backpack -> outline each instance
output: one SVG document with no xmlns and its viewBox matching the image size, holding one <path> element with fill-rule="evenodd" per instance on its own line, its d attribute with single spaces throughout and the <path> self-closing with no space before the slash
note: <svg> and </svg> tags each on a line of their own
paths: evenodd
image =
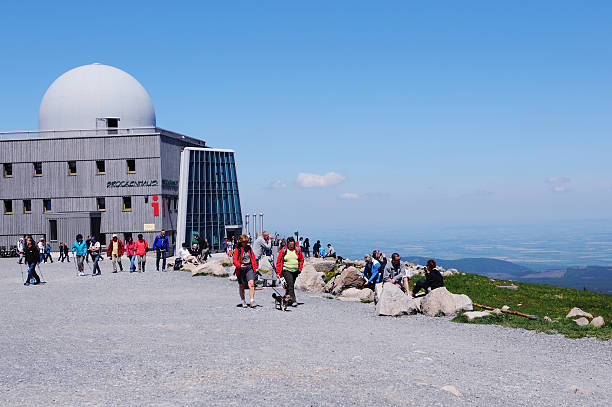
<svg viewBox="0 0 612 407">
<path fill-rule="evenodd" d="M 181 258 L 176 258 L 175 261 L 173 268 L 174 271 L 177 271 L 181 269 L 182 267 L 183 259 Z"/>
</svg>

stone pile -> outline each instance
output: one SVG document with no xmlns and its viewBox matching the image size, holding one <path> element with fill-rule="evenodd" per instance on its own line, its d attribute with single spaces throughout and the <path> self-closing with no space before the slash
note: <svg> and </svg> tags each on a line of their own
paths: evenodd
<svg viewBox="0 0 612 407">
<path fill-rule="evenodd" d="M 581 308 L 573 307 L 566 316 L 566 319 L 572 319 L 577 325 L 582 326 L 590 326 L 598 328 L 603 326 L 605 323 L 604 319 L 600 316 L 593 318 L 593 315 L 580 309 Z M 591 320 L 589 323 L 589 318 Z"/>
</svg>

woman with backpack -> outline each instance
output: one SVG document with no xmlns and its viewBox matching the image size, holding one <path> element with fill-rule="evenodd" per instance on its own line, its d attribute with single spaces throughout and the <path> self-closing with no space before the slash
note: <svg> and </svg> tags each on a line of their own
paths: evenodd
<svg viewBox="0 0 612 407">
<path fill-rule="evenodd" d="M 236 246 L 233 251 L 233 263 L 236 268 L 235 271 L 239 285 L 239 294 L 242 302 L 241 307 L 248 308 L 245 299 L 245 289 L 248 285 L 250 300 L 250 307 L 255 309 L 256 305 L 254 298 L 255 292 L 255 276 L 258 269 L 257 261 L 254 253 L 250 245 L 250 238 L 246 235 L 241 235 Z"/>
<path fill-rule="evenodd" d="M 298 305 L 295 294 L 294 284 L 299 274 L 303 269 L 304 257 L 301 250 L 297 246 L 294 237 L 289 237 L 286 242 L 286 246 L 281 249 L 278 255 L 277 262 L 276 271 L 279 277 L 283 277 L 285 279 L 286 297 L 289 297 L 289 302 L 291 306 L 295 307 Z"/>
</svg>

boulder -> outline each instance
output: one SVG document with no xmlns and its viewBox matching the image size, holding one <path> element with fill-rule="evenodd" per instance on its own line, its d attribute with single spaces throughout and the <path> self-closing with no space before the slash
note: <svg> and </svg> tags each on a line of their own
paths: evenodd
<svg viewBox="0 0 612 407">
<path fill-rule="evenodd" d="M 263 274 L 268 271 L 272 271 L 276 268 L 271 264 L 269 257 L 265 256 L 263 256 L 259 261 L 259 271 Z"/>
<path fill-rule="evenodd" d="M 583 317 L 580 318 L 573 321 L 580 326 L 584 326 L 589 325 L 589 322 L 587 318 Z"/>
<path fill-rule="evenodd" d="M 566 318 L 583 317 L 593 318 L 593 316 L 591 314 L 581 310 L 580 308 L 575 307 L 570 310 L 570 311 L 566 316 Z"/>
<path fill-rule="evenodd" d="M 344 269 L 340 275 L 336 276 L 333 280 L 333 284 L 330 285 L 330 291 L 327 291 L 334 295 L 338 295 L 344 290 L 348 288 L 356 288 L 360 289 L 364 288 L 365 284 L 365 280 L 361 278 L 361 274 L 358 269 L 353 266 L 349 266 Z"/>
<path fill-rule="evenodd" d="M 368 288 L 362 289 L 352 288 L 348 288 L 342 292 L 341 297 L 348 298 L 353 298 L 357 300 L 367 300 L 374 301 L 374 291 Z"/>
<path fill-rule="evenodd" d="M 320 261 L 315 261 L 311 264 L 317 272 L 325 273 L 329 273 L 335 266 L 336 268 L 336 264 L 335 260 L 318 260 Z"/>
<path fill-rule="evenodd" d="M 298 276 L 295 282 L 295 288 L 305 291 L 313 293 L 321 293 L 325 291 L 325 286 L 324 273 L 320 272 L 317 272 L 315 268 L 311 265 L 304 265 L 302 272 Z"/>
<path fill-rule="evenodd" d="M 468 311 L 470 312 L 465 312 L 463 315 L 469 320 L 467 321 L 471 321 L 477 318 L 487 317 L 491 315 L 493 311 Z"/>
<path fill-rule="evenodd" d="M 194 271 L 196 267 L 194 264 L 190 263 L 183 263 L 181 270 L 183 271 L 187 271 L 192 272 Z"/>
<path fill-rule="evenodd" d="M 199 265 L 192 270 L 192 276 L 212 275 L 217 276 L 227 276 L 229 274 L 224 266 L 218 261 L 210 260 L 206 262 Z"/>
<path fill-rule="evenodd" d="M 496 287 L 500 288 L 504 288 L 512 290 L 517 290 L 520 288 L 516 285 L 514 284 L 511 284 L 507 285 L 496 285 Z"/>
<path fill-rule="evenodd" d="M 468 296 L 463 294 L 459 295 L 451 293 L 444 286 L 433 290 L 424 297 L 421 302 L 421 308 L 423 313 L 429 316 L 446 315 L 446 316 L 455 314 L 461 310 L 471 311 L 474 308 L 471 300 Z"/>
<path fill-rule="evenodd" d="M 419 311 L 420 301 L 415 300 L 412 296 L 405 294 L 397 285 L 388 283 L 380 283 L 376 285 L 376 312 L 378 315 L 393 316 L 397 316 L 405 314 L 414 314 Z"/>
<path fill-rule="evenodd" d="M 550 317 L 546 316 L 544 316 L 543 319 L 545 322 L 550 322 L 548 323 L 552 322 L 552 319 Z"/>
<path fill-rule="evenodd" d="M 363 260 L 355 260 L 345 259 L 343 263 L 348 266 L 353 266 L 362 268 L 365 267 L 365 261 Z"/>
<path fill-rule="evenodd" d="M 599 316 L 597 317 L 595 317 L 590 323 L 590 325 L 598 328 L 603 326 L 605 323 L 603 317 Z"/>
</svg>

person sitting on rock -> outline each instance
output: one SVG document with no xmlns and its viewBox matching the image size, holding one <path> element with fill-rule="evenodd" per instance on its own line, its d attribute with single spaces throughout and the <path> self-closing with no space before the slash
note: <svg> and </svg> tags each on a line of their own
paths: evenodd
<svg viewBox="0 0 612 407">
<path fill-rule="evenodd" d="M 374 288 L 376 284 L 382 281 L 382 271 L 381 266 L 378 260 L 374 259 L 371 255 L 367 254 L 364 256 L 365 266 L 362 275 L 363 279 L 367 281 L 366 282 L 364 287 L 369 288 Z"/>
<path fill-rule="evenodd" d="M 414 297 L 419 291 L 424 290 L 426 294 L 432 290 L 437 288 L 444 287 L 443 277 L 440 272 L 436 268 L 436 264 L 435 260 L 431 259 L 427 261 L 427 266 L 425 270 L 425 279 L 419 279 L 415 284 L 412 291 Z"/>
<path fill-rule="evenodd" d="M 410 293 L 409 282 L 412 276 L 412 270 L 408 271 L 404 265 L 401 261 L 401 257 L 397 252 L 392 254 L 391 262 L 388 262 L 383 272 L 383 282 L 387 283 L 396 284 L 404 291 L 408 294 Z"/>
<path fill-rule="evenodd" d="M 187 249 L 187 245 L 186 243 L 182 243 L 182 247 L 179 251 L 179 257 L 182 259 L 183 263 L 191 263 L 195 265 L 198 265 L 197 258 L 196 256 L 191 253 L 193 252 Z M 197 244 L 193 244 L 194 248 L 195 249 L 191 249 L 196 253 L 200 253 L 199 252 Z"/>
<path fill-rule="evenodd" d="M 380 268 L 381 272 L 385 270 L 388 260 L 386 257 L 385 253 L 382 253 L 378 250 L 374 250 L 372 254 L 372 257 L 377 260 L 380 264 Z"/>
<path fill-rule="evenodd" d="M 327 252 L 324 257 L 327 258 L 335 258 L 337 257 L 336 252 L 332 245 L 330 244 L 328 244 L 328 248 Z"/>
<path fill-rule="evenodd" d="M 297 246 L 294 237 L 288 237 L 286 246 L 280 250 L 277 260 L 276 271 L 278 276 L 285 278 L 286 297 L 288 297 L 290 305 L 294 307 L 298 305 L 296 298 L 294 286 L 296 280 L 300 272 L 302 271 L 304 262 L 304 257 L 301 251 Z"/>
</svg>

